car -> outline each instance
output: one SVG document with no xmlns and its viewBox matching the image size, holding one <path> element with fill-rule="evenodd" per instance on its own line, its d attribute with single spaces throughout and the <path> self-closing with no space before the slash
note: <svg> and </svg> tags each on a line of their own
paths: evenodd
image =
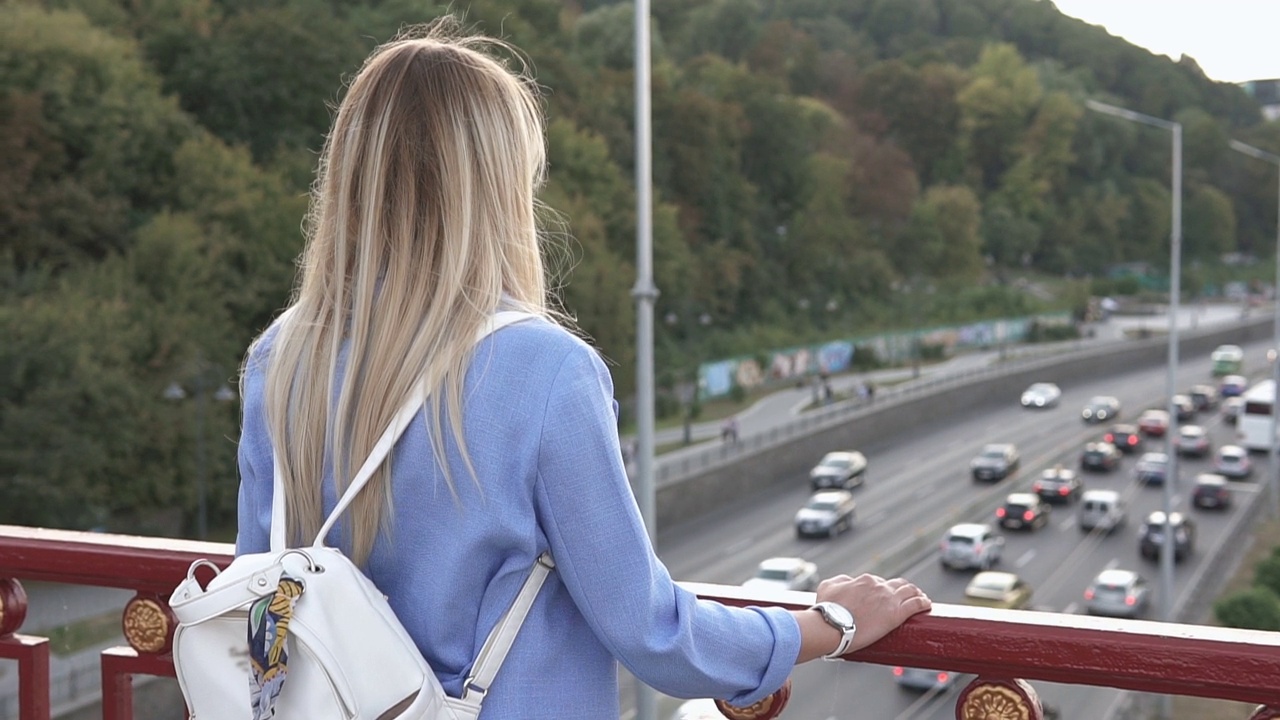
<svg viewBox="0 0 1280 720">
<path fill-rule="evenodd" d="M 765 560 L 760 563 L 754 576 L 743 583 L 743 587 L 753 588 L 806 591 L 815 591 L 820 581 L 816 564 L 798 557 L 776 557 Z"/>
<path fill-rule="evenodd" d="M 794 523 L 797 536 L 802 538 L 812 536 L 835 537 L 841 532 L 852 528 L 856 513 L 856 504 L 852 494 L 846 490 L 825 490 L 813 494 L 795 516 Z"/>
<path fill-rule="evenodd" d="M 1178 434 L 1174 439 L 1174 445 L 1176 450 L 1180 455 L 1198 457 L 1203 457 L 1211 451 L 1211 445 L 1206 430 L 1200 425 L 1184 425 L 1179 428 Z"/>
<path fill-rule="evenodd" d="M 1212 366 L 1212 374 L 1216 377 L 1238 373 L 1241 369 L 1244 357 L 1244 351 L 1240 346 L 1232 344 L 1224 344 L 1218 346 L 1210 355 Z"/>
<path fill-rule="evenodd" d="M 996 516 L 1001 526 L 1007 528 L 1035 530 L 1044 526 L 1048 523 L 1051 509 L 1049 505 L 1040 499 L 1038 495 L 1030 493 L 1014 493 L 1007 496 L 1005 503 L 996 510 Z"/>
<path fill-rule="evenodd" d="M 1176 419 L 1180 422 L 1190 420 L 1194 418 L 1196 413 L 1196 407 L 1194 402 L 1188 395 L 1178 394 L 1172 397 L 1172 403 L 1175 409 Z"/>
<path fill-rule="evenodd" d="M 1192 505 L 1197 508 L 1225 510 L 1231 506 L 1231 492 L 1227 485 L 1227 479 L 1220 475 L 1212 473 L 1201 473 L 1196 477 L 1192 492 Z"/>
<path fill-rule="evenodd" d="M 866 457 L 860 452 L 854 451 L 828 452 L 810 472 L 810 483 L 813 490 L 832 488 L 840 488 L 848 490 L 861 485 L 864 481 L 867 465 Z"/>
<path fill-rule="evenodd" d="M 1139 534 L 1139 551 L 1143 558 L 1154 560 L 1159 559 L 1159 553 L 1164 541 L 1166 517 L 1163 511 L 1154 511 L 1146 517 Z M 1195 525 L 1189 518 L 1178 512 L 1172 512 L 1168 518 L 1173 532 L 1174 542 L 1174 561 L 1181 561 L 1193 552 L 1195 539 Z"/>
<path fill-rule="evenodd" d="M 1009 443 L 994 443 L 985 445 L 977 456 L 970 463 L 971 474 L 974 480 L 1000 480 L 1008 476 L 1018 468 L 1020 459 L 1016 446 Z"/>
<path fill-rule="evenodd" d="M 1086 611 L 1091 614 L 1118 617 L 1137 618 L 1147 611 L 1151 600 L 1151 589 L 1146 580 L 1137 572 L 1121 569 L 1106 569 L 1096 576 L 1084 593 Z"/>
<path fill-rule="evenodd" d="M 1163 452 L 1149 452 L 1143 454 L 1139 459 L 1134 468 L 1134 477 L 1140 484 L 1163 484 L 1168 474 L 1169 466 L 1169 457 Z"/>
<path fill-rule="evenodd" d="M 1033 384 L 1021 395 L 1021 405 L 1025 408 L 1032 408 L 1036 409 L 1054 407 L 1058 404 L 1061 398 L 1061 390 L 1056 384 L 1043 382 Z"/>
<path fill-rule="evenodd" d="M 1081 412 L 1082 420 L 1088 423 L 1099 423 L 1114 419 L 1120 414 L 1121 406 L 1119 399 L 1112 396 L 1095 396 L 1087 402 Z"/>
<path fill-rule="evenodd" d="M 925 691 L 943 691 L 954 685 L 959 674 L 953 672 L 920 668 L 915 668 L 896 666 L 891 670 L 895 680 L 899 686 L 910 689 Z"/>
<path fill-rule="evenodd" d="M 1127 520 L 1126 507 L 1119 493 L 1112 490 L 1088 490 L 1082 496 L 1078 511 L 1077 524 L 1082 532 L 1098 531 L 1109 534 L 1125 524 Z"/>
<path fill-rule="evenodd" d="M 1238 421 L 1239 417 L 1242 413 L 1246 403 L 1242 396 L 1237 396 L 1233 397 L 1229 397 L 1223 400 L 1220 411 L 1223 421 L 1228 424 L 1235 425 Z"/>
<path fill-rule="evenodd" d="M 1069 503 L 1077 499 L 1083 491 L 1083 485 L 1074 471 L 1060 465 L 1042 471 L 1041 476 L 1032 484 L 1032 492 L 1048 503 Z"/>
<path fill-rule="evenodd" d="M 1101 441 L 1087 443 L 1080 457 L 1080 466 L 1082 470 L 1098 472 L 1109 472 L 1118 467 L 1122 459 L 1122 454 L 1112 443 Z"/>
<path fill-rule="evenodd" d="M 1214 458 L 1214 472 L 1230 479 L 1242 479 L 1247 478 L 1252 474 L 1253 466 L 1247 450 L 1237 445 L 1225 445 L 1218 448 Z"/>
<path fill-rule="evenodd" d="M 1143 443 L 1143 438 L 1137 426 L 1129 424 L 1119 424 L 1111 426 L 1101 439 L 1116 446 L 1122 453 L 1132 454 L 1141 450 Z"/>
<path fill-rule="evenodd" d="M 965 604 L 996 608 L 1019 609 L 1029 607 L 1033 593 L 1032 588 L 1015 573 L 998 571 L 984 571 L 976 574 L 964 590 Z"/>
<path fill-rule="evenodd" d="M 1248 387 L 1248 379 L 1240 375 L 1229 375 L 1221 379 L 1219 386 L 1219 393 L 1224 399 L 1243 395 Z"/>
<path fill-rule="evenodd" d="M 951 527 L 942 539 L 940 546 L 940 561 L 944 568 L 957 569 L 977 568 L 986 570 L 999 563 L 1004 549 L 1004 538 L 998 534 L 991 525 L 983 523 L 961 523 Z"/>
<path fill-rule="evenodd" d="M 1200 384 L 1191 387 L 1187 394 L 1195 407 L 1197 412 L 1215 409 L 1218 405 L 1221 399 L 1217 388 L 1210 385 Z"/>
<path fill-rule="evenodd" d="M 1144 411 L 1138 420 L 1138 426 L 1141 433 L 1150 437 L 1161 437 L 1166 434 L 1170 423 L 1169 414 L 1166 410 L 1153 409 L 1149 409 Z"/>
</svg>

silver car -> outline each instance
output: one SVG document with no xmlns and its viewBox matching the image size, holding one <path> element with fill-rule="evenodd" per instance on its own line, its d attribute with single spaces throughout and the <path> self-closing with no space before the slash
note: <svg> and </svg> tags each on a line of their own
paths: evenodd
<svg viewBox="0 0 1280 720">
<path fill-rule="evenodd" d="M 983 570 L 989 569 L 1000 561 L 1004 547 L 1004 538 L 996 533 L 991 525 L 980 523 L 962 523 L 952 527 L 943 538 L 940 545 L 940 563 L 947 568 L 977 568 Z"/>
<path fill-rule="evenodd" d="M 804 506 L 797 513 L 794 520 L 797 537 L 821 536 L 834 537 L 844 530 L 851 529 L 856 513 L 856 504 L 851 493 L 845 490 L 828 490 L 813 494 Z"/>
<path fill-rule="evenodd" d="M 785 590 L 812 591 L 816 590 L 820 580 L 816 564 L 798 557 L 776 557 L 765 560 L 760 563 L 754 576 L 743 583 L 743 587 Z"/>
<path fill-rule="evenodd" d="M 1224 445 L 1219 448 L 1214 458 L 1214 472 L 1225 477 L 1233 479 L 1241 479 L 1249 477 L 1253 471 L 1252 463 L 1246 450 L 1242 447 L 1234 445 Z"/>
<path fill-rule="evenodd" d="M 1151 601 L 1151 590 L 1145 579 L 1136 572 L 1120 569 L 1107 569 L 1100 573 L 1093 581 L 1084 594 L 1087 609 L 1090 614 L 1134 618 L 1138 617 L 1146 611 Z"/>
</svg>

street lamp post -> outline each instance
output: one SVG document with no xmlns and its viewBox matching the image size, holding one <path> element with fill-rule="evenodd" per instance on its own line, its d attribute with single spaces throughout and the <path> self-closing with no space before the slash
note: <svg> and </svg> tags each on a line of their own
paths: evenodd
<svg viewBox="0 0 1280 720">
<path fill-rule="evenodd" d="M 1166 438 L 1166 456 L 1168 460 L 1168 471 L 1162 487 L 1163 495 L 1162 507 L 1165 519 L 1160 555 L 1162 598 L 1162 615 L 1165 622 L 1174 622 L 1174 544 L 1172 522 L 1174 484 L 1178 477 L 1176 449 L 1174 439 L 1177 434 L 1177 411 L 1173 399 L 1176 392 L 1176 373 L 1178 362 L 1178 317 L 1180 308 L 1182 157 L 1182 128 L 1181 124 L 1089 99 L 1085 105 L 1091 110 L 1135 122 L 1169 130 L 1172 136 L 1170 286 L 1167 372 L 1166 377 L 1166 401 L 1170 420 Z M 1172 713 L 1171 696 L 1165 695 L 1162 700 L 1161 714 L 1167 719 Z"/>
<path fill-rule="evenodd" d="M 224 381 L 220 383 L 212 376 L 218 372 L 216 366 L 204 366 L 203 362 L 191 379 L 196 402 L 196 427 L 195 431 L 196 447 L 197 530 L 197 538 L 201 540 L 207 539 L 207 496 L 206 469 L 207 465 L 205 431 L 207 407 L 207 398 L 211 395 L 214 400 L 220 402 L 230 402 L 237 398 L 236 392 Z M 163 391 L 163 398 L 172 401 L 181 401 L 189 396 L 181 383 L 174 381 Z"/>
<path fill-rule="evenodd" d="M 1280 355 L 1272 361 L 1273 397 L 1270 432 L 1268 479 L 1271 516 L 1275 518 L 1280 517 L 1280 445 L 1277 411 L 1280 407 Z M 1276 278 L 1273 299 L 1275 304 L 1273 322 L 1273 344 L 1280 349 L 1280 204 L 1277 205 Z M 1230 140 L 1230 147 L 1239 152 L 1264 161 L 1272 163 L 1280 170 L 1280 155 L 1266 151 L 1236 140 Z M 1280 174 L 1278 174 L 1278 196 L 1280 196 Z"/>
</svg>

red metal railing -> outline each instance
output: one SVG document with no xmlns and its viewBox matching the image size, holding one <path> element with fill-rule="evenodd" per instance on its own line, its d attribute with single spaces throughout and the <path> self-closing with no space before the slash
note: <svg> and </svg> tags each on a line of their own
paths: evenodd
<svg viewBox="0 0 1280 720">
<path fill-rule="evenodd" d="M 877 644 L 850 656 L 849 660 L 914 667 L 939 667 L 978 675 L 957 700 L 957 717 L 1042 717 L 1034 693 L 1022 680 L 1039 680 L 1259 703 L 1254 719 L 1280 718 L 1280 634 L 1209 627 L 1022 611 L 1008 611 L 940 604 L 928 615 L 916 617 Z M 18 634 L 27 608 L 20 580 L 57 582 L 130 589 L 136 593 L 124 609 L 121 623 L 128 646 L 102 652 L 103 717 L 107 720 L 132 718 L 132 675 L 173 675 L 169 643 L 175 622 L 165 600 L 195 559 L 206 558 L 223 567 L 231 561 L 231 545 L 0 526 L 0 657 L 19 660 L 20 720 L 46 720 L 50 717 L 48 640 Z M 731 604 L 806 607 L 812 594 L 752 591 L 733 586 L 686 583 L 696 594 Z M 1007 715 L 990 710 L 1001 703 L 1019 707 Z"/>
</svg>

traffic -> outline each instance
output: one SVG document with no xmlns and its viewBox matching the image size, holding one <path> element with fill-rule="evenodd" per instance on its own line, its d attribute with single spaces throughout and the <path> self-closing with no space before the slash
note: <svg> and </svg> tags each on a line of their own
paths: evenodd
<svg viewBox="0 0 1280 720">
<path fill-rule="evenodd" d="M 988 604 L 1070 613 L 1090 612 L 1158 619 L 1162 605 L 1157 558 L 1166 524 L 1161 510 L 1162 482 L 1174 482 L 1173 540 L 1178 560 L 1175 572 L 1176 610 L 1242 507 L 1258 492 L 1258 477 L 1221 402 L 1203 392 L 1206 386 L 1218 394 L 1219 380 L 1207 356 L 1184 360 L 1178 371 L 1178 386 L 1192 410 L 1183 422 L 1204 430 L 1175 445 L 1176 477 L 1137 471 L 1147 453 L 1164 454 L 1168 422 L 1154 422 L 1166 407 L 1163 371 L 1153 369 L 1062 386 L 1053 402 L 1026 404 L 1020 387 L 1009 387 L 1006 402 L 978 409 L 962 423 L 934 419 L 892 443 L 860 448 L 854 440 L 832 451 L 860 453 L 859 482 L 833 491 L 853 498 L 857 511 L 826 532 L 799 532 L 800 511 L 818 489 L 807 474 L 770 495 L 729 503 L 721 515 L 667 530 L 657 549 L 677 579 L 738 585 L 757 574 L 767 560 L 778 559 L 820 576 L 873 570 L 904 575 L 924 588 L 936 602 Z M 956 692 L 970 679 L 943 668 L 891 668 L 874 665 L 811 663 L 796 670 L 789 718 L 952 718 Z M 1038 691 L 1062 718 L 1105 718 L 1120 694 L 1116 690 L 1036 683 Z M 1267 370 L 1264 345 L 1242 347 L 1242 364 L 1234 373 L 1258 376 Z M 1096 404 L 1124 410 L 1101 425 L 1081 413 L 1101 397 L 1116 401 Z M 880 568 L 887 558 L 912 557 L 911 567 Z"/>
</svg>

